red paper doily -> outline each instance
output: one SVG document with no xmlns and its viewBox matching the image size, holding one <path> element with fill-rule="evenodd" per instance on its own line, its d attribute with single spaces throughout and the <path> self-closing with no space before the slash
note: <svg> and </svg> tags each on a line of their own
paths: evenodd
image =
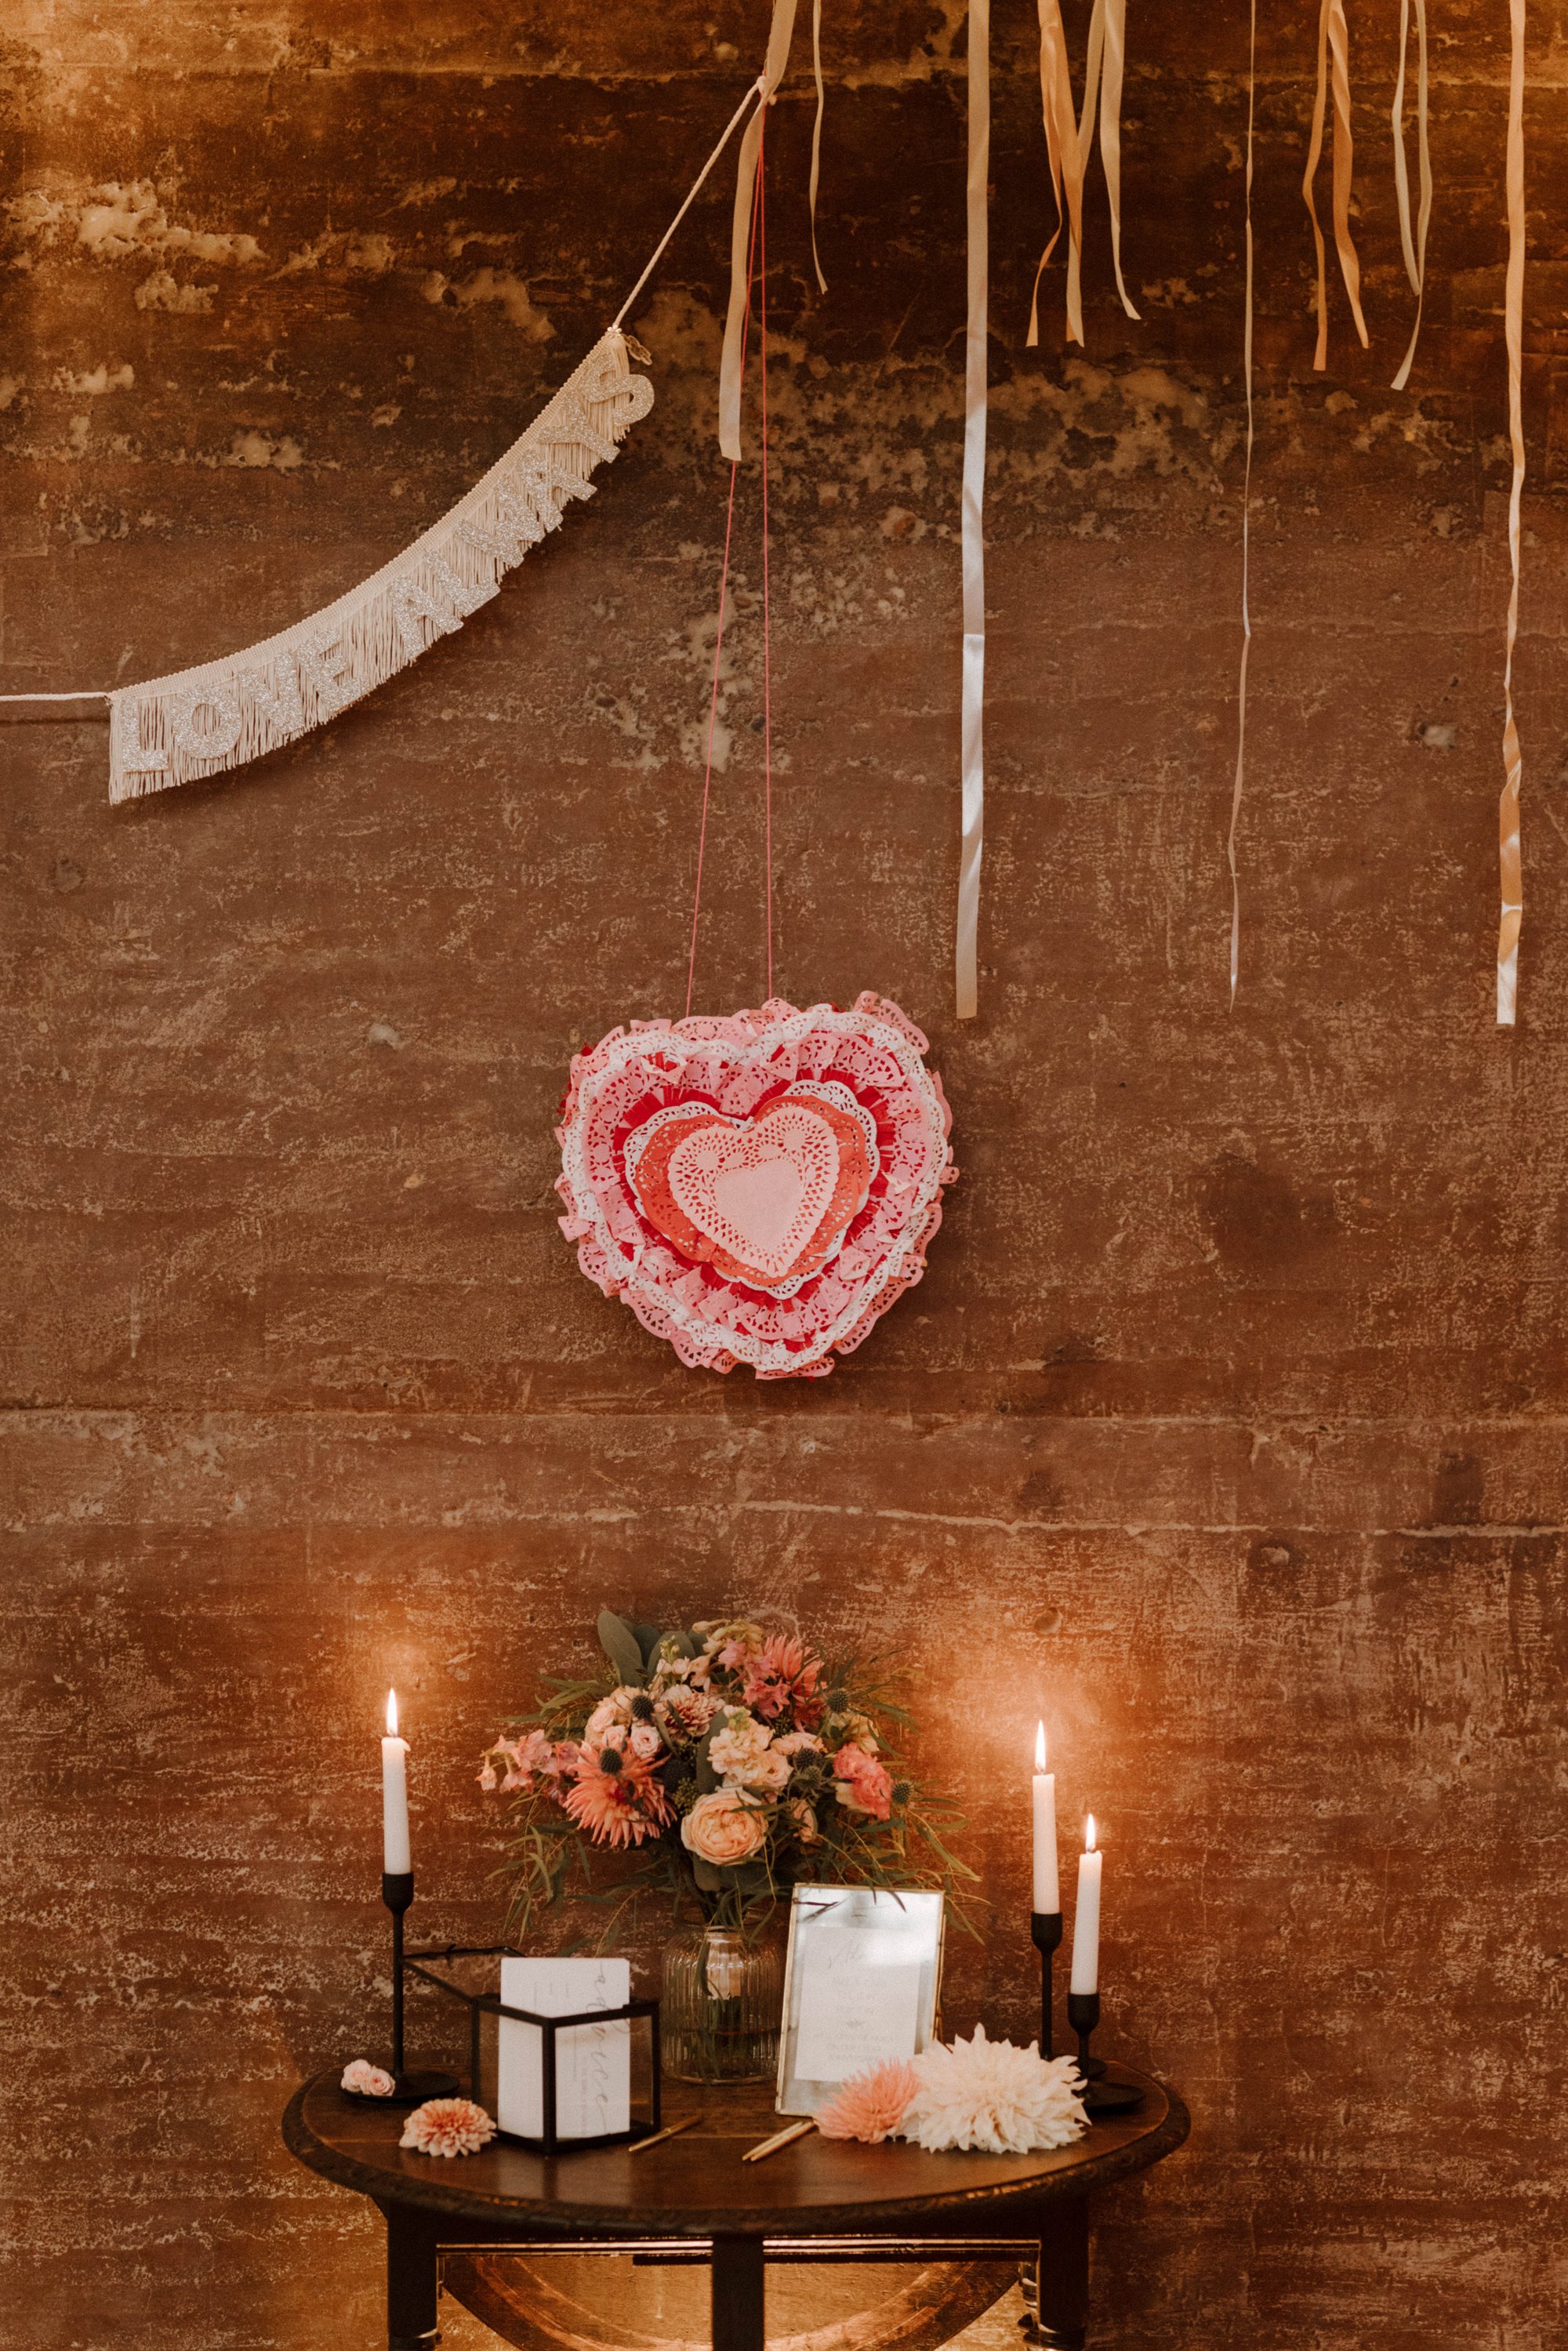
<svg viewBox="0 0 1568 2351">
<path fill-rule="evenodd" d="M 561 1123 L 563 1233 L 577 1244 L 580 1267 L 608 1296 L 618 1296 L 688 1364 L 726 1372 L 747 1362 L 760 1378 L 823 1377 L 925 1270 L 925 1250 L 941 1218 L 941 1189 L 957 1178 L 948 1143 L 951 1118 L 937 1075 L 925 1065 L 926 1040 L 896 1005 L 866 991 L 849 1011 L 821 1004 L 801 1011 L 781 998 L 727 1017 L 632 1023 L 573 1061 Z"/>
</svg>

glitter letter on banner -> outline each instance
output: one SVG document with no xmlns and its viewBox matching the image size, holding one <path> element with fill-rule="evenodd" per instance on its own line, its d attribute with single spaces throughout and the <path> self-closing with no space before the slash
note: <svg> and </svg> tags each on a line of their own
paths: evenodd
<svg viewBox="0 0 1568 2351">
<path fill-rule="evenodd" d="M 110 702 L 110 799 L 118 802 L 238 768 L 335 716 L 410 663 L 497 593 L 504 573 L 559 522 L 568 498 L 591 496 L 593 466 L 615 455 L 619 440 L 653 405 L 652 386 L 628 370 L 626 338 L 612 327 L 531 424 L 463 499 L 409 548 L 330 606 L 233 655 L 113 692 Z"/>
<path fill-rule="evenodd" d="M 801 1011 L 781 999 L 727 1017 L 633 1022 L 573 1060 L 561 1126 L 563 1233 L 577 1245 L 580 1270 L 608 1296 L 619 1296 L 650 1332 L 670 1343 L 685 1364 L 724 1372 L 748 1363 L 758 1378 L 821 1377 L 866 1337 L 877 1320 L 924 1272 L 925 1249 L 941 1219 L 941 1190 L 957 1178 L 948 1143 L 950 1115 L 922 1034 L 894 1004 L 866 991 L 848 1011 L 821 1003 Z"/>
</svg>

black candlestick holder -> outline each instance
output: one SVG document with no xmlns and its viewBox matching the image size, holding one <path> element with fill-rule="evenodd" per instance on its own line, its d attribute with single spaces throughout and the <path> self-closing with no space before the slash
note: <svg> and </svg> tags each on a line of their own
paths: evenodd
<svg viewBox="0 0 1568 2351">
<path fill-rule="evenodd" d="M 1104 2061 L 1090 2053 L 1090 2041 L 1101 2020 L 1101 2004 L 1098 1993 L 1082 1994 L 1070 1991 L 1067 2004 L 1068 2022 L 1079 2043 L 1077 2063 L 1079 2073 L 1087 2084 L 1103 2078 L 1107 2069 Z"/>
<path fill-rule="evenodd" d="M 1063 1915 L 1058 1910 L 1051 1913 L 1031 1912 L 1031 1938 L 1040 1956 L 1040 2048 L 1041 2058 L 1049 2060 L 1053 2056 L 1053 1958 L 1063 1938 Z"/>
<path fill-rule="evenodd" d="M 395 2088 L 385 2104 L 416 2105 L 429 2099 L 458 2095 L 461 2085 L 454 2075 L 437 2071 L 406 2070 L 404 2059 L 404 1917 L 413 1899 L 413 1875 L 409 1873 L 383 1873 L 382 1882 L 382 1899 L 392 1918 L 392 2069 Z"/>
<path fill-rule="evenodd" d="M 1137 2084 L 1111 2076 L 1104 2061 L 1090 2053 L 1090 2041 L 1101 2020 L 1101 2004 L 1098 1993 L 1080 1994 L 1070 1991 L 1067 2003 L 1068 2022 L 1078 2040 L 1077 2068 L 1083 2082 L 1082 2105 L 1091 2118 L 1130 2110 L 1141 2102 L 1145 2093 Z"/>
</svg>

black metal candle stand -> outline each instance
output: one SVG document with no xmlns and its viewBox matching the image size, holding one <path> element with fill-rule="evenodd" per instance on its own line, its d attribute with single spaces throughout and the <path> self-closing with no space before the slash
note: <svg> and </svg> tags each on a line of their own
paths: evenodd
<svg viewBox="0 0 1568 2351">
<path fill-rule="evenodd" d="M 1060 1910 L 1048 1913 L 1031 1912 L 1031 1938 L 1040 1957 L 1040 2049 L 1041 2057 L 1048 2060 L 1054 2055 L 1053 2029 L 1053 1959 L 1063 1937 L 1063 1917 Z"/>
<path fill-rule="evenodd" d="M 1101 2020 L 1101 2004 L 1098 1993 L 1080 1994 L 1070 1991 L 1067 2002 L 1068 2024 L 1078 2039 L 1077 2068 L 1083 2082 L 1082 2103 L 1090 2116 L 1127 2111 L 1140 2103 L 1145 2094 L 1139 2085 L 1110 2076 L 1105 2061 L 1090 2053 L 1090 2041 Z"/>
<path fill-rule="evenodd" d="M 410 1975 L 462 2005 L 466 2011 L 470 2058 L 469 2094 L 497 2119 L 497 2139 L 550 2156 L 640 2141 L 662 2128 L 660 2006 L 658 2000 L 633 2000 L 618 2006 L 550 2016 L 507 2002 L 495 1993 L 473 1989 L 456 1979 L 455 1962 L 491 1961 L 527 1956 L 506 1945 L 478 1947 L 455 1946 L 410 1951 L 402 1962 Z M 634 2118 L 625 2130 L 594 2135 L 566 2135 L 559 2130 L 558 2036 L 572 2028 L 612 2024 L 620 2022 L 646 2024 L 647 2039 L 641 2072 L 647 2112 Z M 538 2029 L 540 2058 L 540 2136 L 525 2135 L 499 2126 L 499 2036 L 506 2022 Z M 632 2050 L 627 2046 L 630 2099 Z M 486 2034 L 486 2019 L 494 2020 L 494 2031 Z"/>
<path fill-rule="evenodd" d="M 413 1900 L 413 1875 L 409 1873 L 382 1873 L 382 1898 L 392 1917 L 392 2067 L 394 2089 L 378 2103 L 392 2105 L 414 2106 L 434 2098 L 455 2096 L 461 2092 L 457 2077 L 442 2071 L 407 2069 L 404 2053 L 404 1916 Z"/>
</svg>

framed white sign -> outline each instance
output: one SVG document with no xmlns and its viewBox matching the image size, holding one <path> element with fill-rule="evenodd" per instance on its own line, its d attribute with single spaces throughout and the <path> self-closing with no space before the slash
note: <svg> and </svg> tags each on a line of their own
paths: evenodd
<svg viewBox="0 0 1568 2351">
<path fill-rule="evenodd" d="M 842 2081 L 876 2063 L 914 2056 L 926 2046 L 935 2031 L 945 1928 L 945 1896 L 938 1891 L 797 1885 L 792 1896 L 777 2103 L 780 2114 L 811 2116 Z"/>
</svg>

